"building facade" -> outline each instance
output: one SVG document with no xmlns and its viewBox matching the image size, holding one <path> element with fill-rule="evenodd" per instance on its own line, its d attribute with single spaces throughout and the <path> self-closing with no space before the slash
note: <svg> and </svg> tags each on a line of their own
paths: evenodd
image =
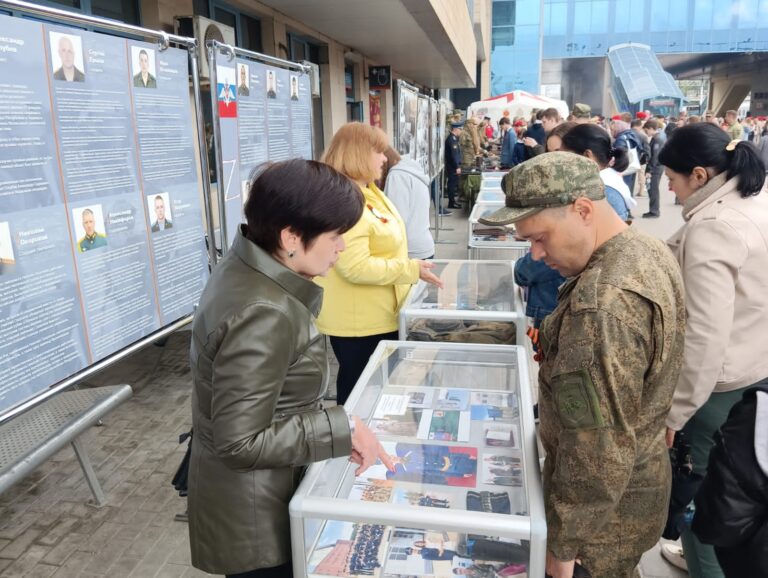
<svg viewBox="0 0 768 578">
<path fill-rule="evenodd" d="M 605 57 L 610 47 L 618 44 L 639 43 L 649 45 L 668 70 L 673 64 L 681 73 L 690 72 L 699 65 L 696 56 L 713 55 L 699 67 L 705 75 L 712 72 L 707 67 L 725 59 L 722 55 L 750 55 L 768 52 L 768 0 L 493 0 L 492 13 L 491 94 L 501 94 L 518 88 L 570 100 L 572 96 L 586 102 L 603 102 L 606 82 Z M 757 65 L 749 71 L 757 82 L 764 63 L 758 58 Z M 686 60 L 691 62 L 691 71 L 685 71 Z M 729 101 L 724 93 L 719 100 Z M 565 86 L 574 83 L 581 87 Z"/>
</svg>

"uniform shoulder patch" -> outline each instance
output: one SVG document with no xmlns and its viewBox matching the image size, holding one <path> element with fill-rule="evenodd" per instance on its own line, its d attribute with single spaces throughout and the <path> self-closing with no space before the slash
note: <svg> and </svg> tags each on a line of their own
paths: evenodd
<svg viewBox="0 0 768 578">
<path fill-rule="evenodd" d="M 592 378 L 586 369 L 559 375 L 553 378 L 552 385 L 556 410 L 564 429 L 592 429 L 602 427 L 604 422 L 600 409 L 599 401 Z"/>
</svg>

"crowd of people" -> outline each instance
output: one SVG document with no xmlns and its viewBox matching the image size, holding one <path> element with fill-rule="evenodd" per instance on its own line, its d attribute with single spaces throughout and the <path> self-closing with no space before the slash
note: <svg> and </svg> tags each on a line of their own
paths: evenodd
<svg viewBox="0 0 768 578">
<path fill-rule="evenodd" d="M 576 104 L 570 120 L 543 110 L 524 128 L 516 118 L 500 124 L 502 135 L 487 123 L 453 122 L 446 144 L 446 168 L 455 177 L 498 142 L 503 150 L 513 135 L 518 159 L 502 180 L 506 205 L 480 221 L 491 226 L 515 225 L 515 235 L 532 243 L 529 255 L 515 264 L 519 283 L 529 285 L 529 312 L 538 330 L 540 436 L 545 449 L 544 488 L 547 523 L 547 572 L 554 578 L 570 578 L 581 564 L 596 578 L 631 577 L 642 554 L 656 543 L 667 521 L 671 479 L 669 448 L 683 433 L 690 442 L 690 464 L 702 487 L 694 502 L 702 505 L 700 522 L 682 524 L 682 542 L 690 574 L 696 578 L 768 575 L 765 508 L 722 490 L 723 480 L 746 469 L 757 492 L 768 487 L 764 437 L 758 437 L 761 393 L 768 391 L 768 342 L 763 335 L 768 319 L 768 197 L 765 193 L 764 126 L 752 137 L 728 124 L 728 132 L 713 122 L 672 121 L 622 116 L 596 124 L 587 105 Z M 201 298 L 192 330 L 193 424 L 189 478 L 189 524 L 193 566 L 229 576 L 291 576 L 288 504 L 307 463 L 348 455 L 358 475 L 379 460 L 389 469 L 388 478 L 402 480 L 430 469 L 439 478 L 474 475 L 473 457 L 454 454 L 422 457 L 417 447 L 390 457 L 365 424 L 342 407 L 380 340 L 397 337 L 397 313 L 411 285 L 420 280 L 441 287 L 429 258 L 435 247 L 422 242 L 429 217 L 429 184 L 417 168 L 389 148 L 389 138 L 378 128 L 351 122 L 336 132 L 320 162 L 299 160 L 270 164 L 253 175 L 241 229 L 232 248 L 214 269 Z M 681 205 L 685 225 L 665 244 L 630 228 L 633 199 L 643 184 L 642 165 L 650 175 L 650 194 L 663 173 Z M 336 407 L 321 406 L 329 376 L 324 334 L 328 335 L 339 364 Z M 735 465 L 725 439 L 751 439 L 756 451 Z M 374 572 L 373 559 L 356 560 L 357 573 Z M 738 519 L 725 520 L 735 499 L 741 499 Z"/>
</svg>

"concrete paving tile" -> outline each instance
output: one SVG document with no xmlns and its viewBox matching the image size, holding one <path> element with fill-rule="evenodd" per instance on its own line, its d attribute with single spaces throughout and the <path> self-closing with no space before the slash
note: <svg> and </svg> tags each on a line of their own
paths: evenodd
<svg viewBox="0 0 768 578">
<path fill-rule="evenodd" d="M 26 578 L 47 578 L 53 575 L 59 568 L 58 566 L 54 566 L 45 564 L 38 564 L 23 576 Z"/>
<path fill-rule="evenodd" d="M 62 538 L 71 533 L 77 532 L 82 523 L 80 519 L 72 517 L 61 517 L 44 534 L 37 539 L 37 543 L 48 546 L 54 546 L 60 542 Z"/>
<path fill-rule="evenodd" d="M 91 561 L 94 557 L 96 553 L 80 550 L 76 550 L 69 556 L 61 567 L 54 575 L 58 578 L 61 576 L 84 576 L 84 569 Z"/>
<path fill-rule="evenodd" d="M 184 575 L 184 578 L 199 578 L 203 577 L 212 576 L 193 567 L 187 569 Z"/>
<path fill-rule="evenodd" d="M 14 559 L 19 558 L 38 537 L 41 533 L 41 530 L 33 528 L 29 528 L 20 534 L 0 551 L 0 558 Z"/>
<path fill-rule="evenodd" d="M 24 576 L 32 570 L 45 555 L 49 552 L 50 548 L 39 545 L 31 545 L 28 549 L 3 571 L 3 576 L 9 577 Z"/>
<path fill-rule="evenodd" d="M 14 561 L 15 560 L 9 559 L 4 559 L 0 558 L 0 572 L 3 572 L 5 568 L 6 568 L 11 565 Z"/>
<path fill-rule="evenodd" d="M 166 563 L 159 571 L 155 576 L 157 578 L 182 578 L 185 574 L 188 568 L 188 566 L 179 565 Z"/>
<path fill-rule="evenodd" d="M 114 578 L 127 578 L 131 573 L 139 564 L 141 560 L 137 558 L 129 558 L 122 556 L 107 569 L 106 574 L 107 575 Z"/>
<path fill-rule="evenodd" d="M 17 507 L 11 506 L 12 507 L 3 509 L 3 516 L 0 522 L 0 539 L 13 540 L 34 524 L 39 518 L 39 514 L 25 509 L 18 511 L 14 511 Z"/>
<path fill-rule="evenodd" d="M 143 560 L 146 555 L 152 548 L 156 542 L 165 532 L 164 528 L 153 526 L 147 526 L 141 533 L 126 549 L 123 555 L 129 558 L 135 558 Z"/>
<path fill-rule="evenodd" d="M 113 565 L 122 555 L 127 548 L 128 542 L 120 540 L 119 533 L 96 552 L 94 556 L 88 564 L 82 569 L 86 572 L 90 572 L 106 574 L 107 569 Z"/>
<path fill-rule="evenodd" d="M 43 563 L 57 566 L 61 566 L 66 560 L 74 552 L 81 549 L 85 549 L 85 544 L 87 536 L 73 533 L 66 536 L 53 548 L 47 554 L 42 561 Z"/>
</svg>

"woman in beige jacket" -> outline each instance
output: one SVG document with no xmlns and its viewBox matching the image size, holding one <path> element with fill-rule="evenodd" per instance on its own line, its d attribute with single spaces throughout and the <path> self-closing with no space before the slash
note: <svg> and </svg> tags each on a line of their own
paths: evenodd
<svg viewBox="0 0 768 578">
<path fill-rule="evenodd" d="M 768 341 L 765 337 L 768 321 L 768 196 L 764 190 L 765 167 L 753 145 L 745 141 L 731 141 L 725 132 L 708 123 L 699 123 L 675 129 L 660 154 L 659 159 L 669 179 L 670 187 L 683 205 L 685 224 L 668 242 L 681 266 L 685 286 L 687 321 L 683 366 L 667 420 L 667 442 L 670 448 L 675 431 L 683 430 L 691 444 L 694 472 L 704 475 L 715 431 L 724 423 L 731 407 L 740 400 L 745 389 L 757 383 L 768 381 Z M 699 544 L 688 527 L 682 534 L 686 562 L 691 576 L 708 578 L 722 576 L 712 547 Z"/>
</svg>

